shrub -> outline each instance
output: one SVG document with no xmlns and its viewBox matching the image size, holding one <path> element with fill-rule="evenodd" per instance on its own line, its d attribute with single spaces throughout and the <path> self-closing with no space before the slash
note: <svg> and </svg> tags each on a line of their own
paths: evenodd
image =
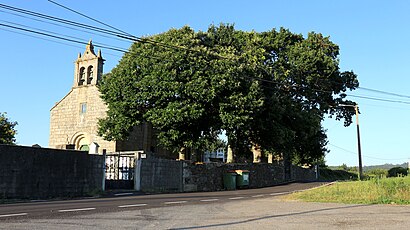
<svg viewBox="0 0 410 230">
<path fill-rule="evenodd" d="M 356 180 L 357 178 L 357 174 L 349 172 L 342 170 L 333 170 L 326 168 L 320 168 L 319 174 L 320 176 L 319 180 L 326 181 L 345 180 Z"/>
<path fill-rule="evenodd" d="M 366 172 L 366 176 L 368 176 L 370 178 L 384 178 L 388 176 L 388 171 L 387 169 L 383 169 L 377 168 L 378 169 L 373 169 Z"/>
<path fill-rule="evenodd" d="M 402 167 L 394 167 L 388 170 L 388 177 L 394 177 L 403 176 L 407 176 L 407 169 Z"/>
</svg>

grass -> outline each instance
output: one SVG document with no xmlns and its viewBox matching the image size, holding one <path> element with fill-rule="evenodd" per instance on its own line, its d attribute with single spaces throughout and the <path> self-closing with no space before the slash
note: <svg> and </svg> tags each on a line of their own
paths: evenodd
<svg viewBox="0 0 410 230">
<path fill-rule="evenodd" d="M 286 199 L 299 200 L 313 202 L 328 202 L 352 204 L 410 204 L 410 176 L 405 177 L 389 178 L 375 178 L 365 181 L 336 182 L 332 185 L 310 190 L 299 192 L 286 196 Z"/>
</svg>

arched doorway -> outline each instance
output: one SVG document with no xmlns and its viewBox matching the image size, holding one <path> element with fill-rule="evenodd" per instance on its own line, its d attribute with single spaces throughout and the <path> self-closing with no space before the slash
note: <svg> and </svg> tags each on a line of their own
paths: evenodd
<svg viewBox="0 0 410 230">
<path fill-rule="evenodd" d="M 89 145 L 90 141 L 88 135 L 85 133 L 76 133 L 73 137 L 71 143 L 73 143 L 75 145 L 75 149 L 78 150 L 85 151 L 89 151 Z"/>
</svg>

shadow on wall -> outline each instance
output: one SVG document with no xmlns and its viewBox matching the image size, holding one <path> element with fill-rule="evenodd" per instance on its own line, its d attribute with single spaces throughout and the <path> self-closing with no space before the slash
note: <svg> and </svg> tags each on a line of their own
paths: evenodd
<svg viewBox="0 0 410 230">
<path fill-rule="evenodd" d="M 0 145 L 0 195 L 2 198 L 35 199 L 42 199 L 54 197 L 76 197 L 88 195 L 102 190 L 103 180 L 103 156 L 99 155 L 90 155 L 86 152 L 81 151 L 52 149 L 44 148 L 4 145 Z"/>
<path fill-rule="evenodd" d="M 135 174 L 139 175 L 140 186 L 140 190 L 146 192 L 183 192 L 206 191 L 216 191 L 225 190 L 224 179 L 223 181 L 224 174 L 231 170 L 236 170 L 240 169 L 249 171 L 249 184 L 248 188 L 258 188 L 271 186 L 291 181 L 313 181 L 317 178 L 314 169 L 307 169 L 291 165 L 290 169 L 286 170 L 283 162 L 268 164 L 270 163 L 260 163 L 226 164 L 217 162 L 213 163 L 197 164 L 186 161 L 180 161 L 150 157 L 146 159 L 142 159 L 138 162 L 140 165 L 140 173 Z M 286 175 L 287 171 L 289 175 Z"/>
</svg>

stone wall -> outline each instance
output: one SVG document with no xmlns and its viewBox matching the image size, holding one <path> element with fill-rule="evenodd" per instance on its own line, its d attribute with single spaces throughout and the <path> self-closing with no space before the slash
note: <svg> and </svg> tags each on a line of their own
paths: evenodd
<svg viewBox="0 0 410 230">
<path fill-rule="evenodd" d="M 152 157 L 147 159 L 142 159 L 138 162 L 141 164 L 140 173 L 140 182 L 141 190 L 145 192 L 183 192 L 182 178 L 183 162 L 181 161 L 157 158 Z"/>
<path fill-rule="evenodd" d="M 40 148 L 4 145 L 0 145 L 0 198 L 18 198 L 41 199 L 53 197 L 70 197 L 83 196 L 102 189 L 103 173 L 103 156 L 97 155 L 90 155 L 85 152 Z"/>
<path fill-rule="evenodd" d="M 224 189 L 223 178 L 224 173 L 231 170 L 249 170 L 249 188 L 258 188 L 271 186 L 282 183 L 285 181 L 284 169 L 283 164 L 276 163 L 272 164 L 262 163 L 255 164 L 251 163 L 247 164 L 232 164 L 214 163 L 198 164 L 196 165 L 185 161 L 184 166 L 184 191 L 215 191 Z"/>
<path fill-rule="evenodd" d="M 293 176 L 294 181 L 295 180 L 302 181 L 312 181 L 316 180 L 316 173 L 314 168 L 310 169 L 311 168 L 304 168 L 292 165 L 291 171 Z"/>
<path fill-rule="evenodd" d="M 213 163 L 195 164 L 188 161 L 181 161 L 153 158 L 142 159 L 138 162 L 141 164 L 140 173 L 140 190 L 147 192 L 174 192 L 181 191 L 185 192 L 202 191 L 213 191 L 224 190 L 223 176 L 227 171 L 234 170 L 249 170 L 249 188 L 255 188 L 266 187 L 275 185 L 290 181 L 311 181 L 315 180 L 315 172 L 311 169 L 306 169 L 296 166 L 291 166 L 290 170 L 286 170 L 282 162 L 270 164 L 266 163 L 261 163 L 255 164 L 251 163 L 245 164 L 235 164 Z M 291 175 L 285 176 L 285 171 L 289 171 Z"/>
</svg>

